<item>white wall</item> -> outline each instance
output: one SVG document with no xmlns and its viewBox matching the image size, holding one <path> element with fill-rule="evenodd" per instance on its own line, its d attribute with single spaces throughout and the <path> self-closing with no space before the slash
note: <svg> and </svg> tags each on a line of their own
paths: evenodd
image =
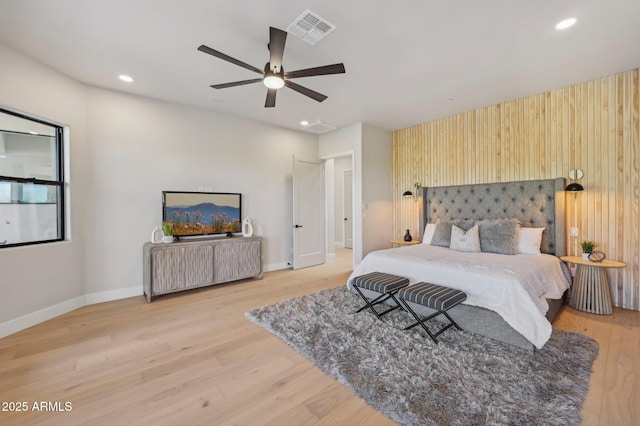
<svg viewBox="0 0 640 426">
<path fill-rule="evenodd" d="M 362 128 L 362 162 L 363 166 L 362 175 L 362 199 L 363 207 L 362 232 L 364 237 L 363 242 L 363 256 L 372 251 L 391 247 L 390 241 L 393 237 L 392 216 L 392 136 L 391 132 L 374 127 L 365 123 Z"/>
<path fill-rule="evenodd" d="M 90 158 L 95 165 L 91 175 L 92 184 L 91 221 L 97 225 L 91 228 L 88 238 L 91 242 L 87 248 L 87 289 L 90 293 L 121 287 L 140 287 L 142 280 L 142 245 L 149 240 L 152 229 L 161 223 L 161 190 L 198 191 L 199 187 L 212 187 L 214 191 L 243 193 L 243 216 L 251 216 L 255 234 L 264 237 L 264 262 L 266 270 L 286 268 L 291 259 L 292 231 L 292 206 L 291 193 L 293 154 L 308 157 L 317 156 L 317 136 L 274 127 L 252 121 L 199 109 L 93 88 L 88 91 L 88 124 L 91 143 Z"/>
<path fill-rule="evenodd" d="M 5 107 L 38 116 L 54 122 L 69 125 L 70 186 L 71 192 L 70 230 L 71 240 L 67 242 L 0 250 L 0 290 L 4 296 L 0 300 L 0 336 L 7 334 L 85 304 L 142 294 L 142 247 L 161 220 L 161 190 L 195 190 L 204 185 L 218 191 L 243 193 L 243 213 L 252 217 L 255 234 L 264 237 L 264 262 L 267 269 L 285 268 L 292 257 L 292 155 L 313 157 L 318 155 L 318 137 L 195 108 L 84 86 L 0 44 L 0 103 Z"/>
<path fill-rule="evenodd" d="M 42 245 L 0 249 L 0 336 L 4 335 L 52 316 L 81 305 L 84 292 L 85 241 L 83 237 L 87 221 L 84 212 L 86 198 L 90 190 L 85 178 L 90 167 L 87 157 L 85 98 L 85 86 L 70 79 L 5 46 L 0 43 L 0 103 L 3 108 L 30 114 L 55 123 L 70 126 L 72 139 L 66 153 L 73 160 L 66 176 L 72 187 L 68 213 L 72 220 L 67 231 L 70 241 Z M 30 318 L 21 318 L 29 314 Z"/>
</svg>

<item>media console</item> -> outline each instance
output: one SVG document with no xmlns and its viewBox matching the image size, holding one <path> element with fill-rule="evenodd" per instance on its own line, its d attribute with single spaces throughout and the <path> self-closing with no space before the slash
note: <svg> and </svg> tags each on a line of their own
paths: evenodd
<svg viewBox="0 0 640 426">
<path fill-rule="evenodd" d="M 262 252 L 262 237 L 247 237 L 218 238 L 182 241 L 167 244 L 161 243 L 145 243 L 143 250 L 143 284 L 144 292 L 149 303 L 155 296 L 253 277 L 263 279 Z"/>
</svg>

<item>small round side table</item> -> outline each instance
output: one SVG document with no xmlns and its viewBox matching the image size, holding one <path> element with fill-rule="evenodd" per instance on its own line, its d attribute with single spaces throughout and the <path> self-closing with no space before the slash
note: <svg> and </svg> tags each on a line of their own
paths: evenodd
<svg viewBox="0 0 640 426">
<path fill-rule="evenodd" d="M 422 242 L 418 240 L 406 241 L 398 239 L 396 240 L 391 240 L 391 242 L 393 245 L 393 247 L 395 247 L 407 245 L 414 245 L 419 244 Z"/>
<path fill-rule="evenodd" d="M 620 268 L 626 266 L 624 263 L 606 259 L 601 262 L 594 262 L 575 256 L 562 256 L 561 260 L 565 262 L 576 264 L 576 272 L 571 293 L 570 306 L 576 309 L 595 314 L 612 315 L 612 305 L 607 273 L 607 268 Z"/>
</svg>

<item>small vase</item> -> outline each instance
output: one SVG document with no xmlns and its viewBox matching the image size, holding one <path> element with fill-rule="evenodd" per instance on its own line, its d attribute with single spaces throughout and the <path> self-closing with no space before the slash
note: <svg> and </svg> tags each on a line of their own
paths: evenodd
<svg viewBox="0 0 640 426">
<path fill-rule="evenodd" d="M 409 229 L 407 229 L 405 234 L 404 237 L 404 241 L 407 242 L 408 242 L 412 241 L 412 236 L 410 234 Z"/>
<path fill-rule="evenodd" d="M 163 236 L 162 241 L 164 243 L 172 243 L 174 241 L 174 237 L 171 235 L 169 236 Z"/>
<path fill-rule="evenodd" d="M 588 261 L 589 259 L 590 261 L 589 256 L 591 253 L 587 253 L 583 252 L 582 255 L 582 259 Z"/>
</svg>

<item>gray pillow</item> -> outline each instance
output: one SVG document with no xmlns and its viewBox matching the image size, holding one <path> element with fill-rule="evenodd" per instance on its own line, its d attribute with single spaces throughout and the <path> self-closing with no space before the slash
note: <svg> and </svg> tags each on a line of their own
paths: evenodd
<svg viewBox="0 0 640 426">
<path fill-rule="evenodd" d="M 467 231 L 474 225 L 474 221 L 460 220 L 446 220 L 440 219 L 436 222 L 436 226 L 431 242 L 431 246 L 450 247 L 452 225 L 454 224 L 465 231 Z"/>
<path fill-rule="evenodd" d="M 479 228 L 480 245 L 482 252 L 486 252 L 502 254 L 513 255 L 518 253 L 518 242 L 517 233 L 520 223 L 517 219 L 497 219 L 493 220 L 483 220 L 475 222 Z"/>
</svg>

